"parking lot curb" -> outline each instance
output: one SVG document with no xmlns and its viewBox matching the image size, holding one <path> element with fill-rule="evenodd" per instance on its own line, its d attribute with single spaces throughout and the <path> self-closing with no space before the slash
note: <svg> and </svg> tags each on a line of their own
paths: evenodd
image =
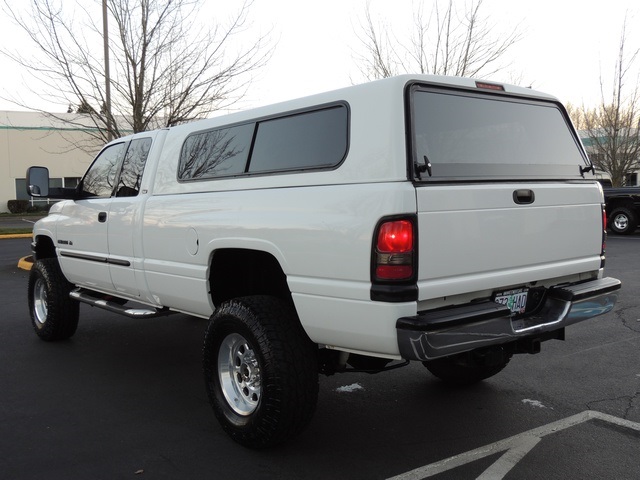
<svg viewBox="0 0 640 480">
<path fill-rule="evenodd" d="M 31 270 L 34 261 L 32 256 L 27 256 L 21 258 L 18 263 L 18 268 L 25 270 Z"/>
<path fill-rule="evenodd" d="M 32 233 L 28 233 L 24 234 L 0 234 L 0 239 L 9 239 L 26 238 L 30 238 L 32 237 Z"/>
</svg>

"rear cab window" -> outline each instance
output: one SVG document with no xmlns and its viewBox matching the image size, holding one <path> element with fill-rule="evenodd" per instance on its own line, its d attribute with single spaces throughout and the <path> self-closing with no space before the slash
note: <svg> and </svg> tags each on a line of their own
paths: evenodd
<svg viewBox="0 0 640 480">
<path fill-rule="evenodd" d="M 555 102 L 531 99 L 492 93 L 478 93 L 426 86 L 415 84 L 408 89 L 411 131 L 410 140 L 410 158 L 414 165 L 415 181 L 477 181 L 535 179 L 581 179 L 584 167 L 590 164 L 575 135 L 566 120 L 560 105 Z"/>
</svg>

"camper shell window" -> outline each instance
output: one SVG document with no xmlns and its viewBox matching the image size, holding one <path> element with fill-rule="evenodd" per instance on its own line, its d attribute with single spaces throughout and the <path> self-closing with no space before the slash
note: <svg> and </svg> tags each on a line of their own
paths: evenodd
<svg viewBox="0 0 640 480">
<path fill-rule="evenodd" d="M 298 112 L 273 118 L 262 119 L 254 122 L 224 127 L 192 134 L 187 137 L 182 147 L 178 169 L 178 180 L 185 181 L 243 175 L 334 168 L 342 162 L 348 150 L 349 123 L 349 113 L 346 104 L 337 104 L 310 111 Z"/>
</svg>

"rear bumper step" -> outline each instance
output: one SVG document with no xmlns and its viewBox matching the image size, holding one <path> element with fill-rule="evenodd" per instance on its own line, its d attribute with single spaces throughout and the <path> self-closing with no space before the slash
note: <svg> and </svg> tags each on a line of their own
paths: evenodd
<svg viewBox="0 0 640 480">
<path fill-rule="evenodd" d="M 129 302 L 122 304 L 112 300 L 114 298 L 84 289 L 79 288 L 70 292 L 69 296 L 73 299 L 78 301 L 84 303 L 132 318 L 147 318 L 165 316 L 174 313 L 167 308 L 157 309 L 145 306 L 141 306 L 135 307 L 128 305 Z"/>
<path fill-rule="evenodd" d="M 396 325 L 400 354 L 405 359 L 422 361 L 456 354 L 479 348 L 511 342 L 557 330 L 595 316 L 607 313 L 612 310 L 617 300 L 617 291 L 622 285 L 618 279 L 608 277 L 578 284 L 552 288 L 548 290 L 544 304 L 533 315 L 513 316 L 508 307 L 488 301 L 440 310 L 423 312 L 417 315 L 398 319 Z"/>
</svg>

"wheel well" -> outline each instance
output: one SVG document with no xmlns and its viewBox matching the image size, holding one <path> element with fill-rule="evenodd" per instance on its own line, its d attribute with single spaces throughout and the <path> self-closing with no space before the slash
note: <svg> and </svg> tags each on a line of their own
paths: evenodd
<svg viewBox="0 0 640 480">
<path fill-rule="evenodd" d="M 635 208 L 633 200 L 629 198 L 620 198 L 616 199 L 611 199 L 606 203 L 606 207 L 607 215 L 611 215 L 614 210 L 621 207 L 630 209 L 631 211 L 635 211 Z"/>
<path fill-rule="evenodd" d="M 44 236 L 37 236 L 35 240 L 33 249 L 34 255 L 34 259 L 37 260 L 56 257 L 55 247 L 51 238 Z"/>
<path fill-rule="evenodd" d="M 292 298 L 286 280 L 286 276 L 277 260 L 270 254 L 260 251 L 240 249 L 222 249 L 215 251 L 212 257 L 209 280 L 212 298 L 214 305 L 218 306 L 224 301 L 234 298 L 253 295 L 271 295 L 288 301 Z"/>
</svg>

